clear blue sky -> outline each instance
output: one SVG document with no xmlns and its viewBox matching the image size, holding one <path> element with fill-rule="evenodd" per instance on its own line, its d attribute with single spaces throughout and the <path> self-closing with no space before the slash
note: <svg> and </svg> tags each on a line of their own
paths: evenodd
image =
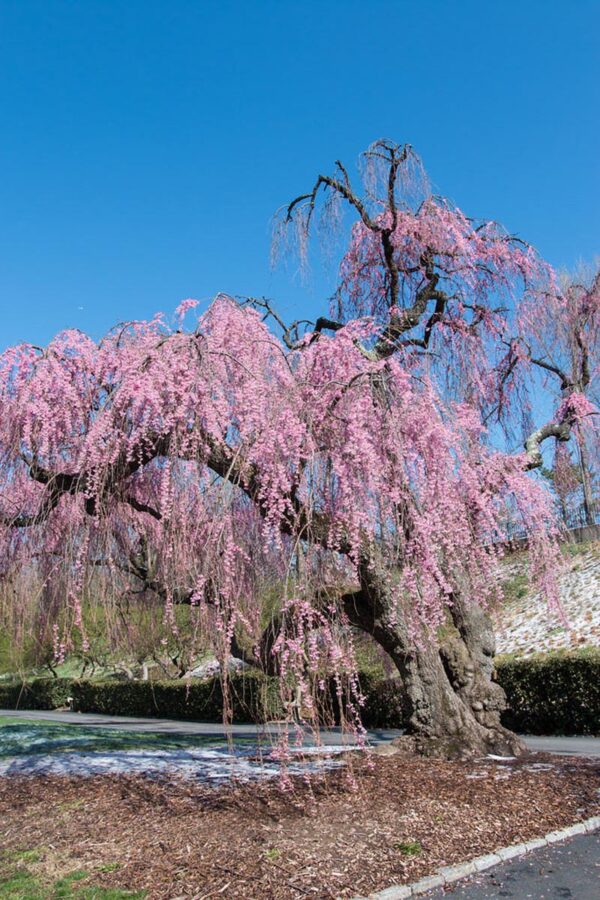
<svg viewBox="0 0 600 900">
<path fill-rule="evenodd" d="M 269 219 L 277 207 L 306 188 L 339 157 L 352 163 L 367 144 L 381 135 L 412 143 L 422 155 L 438 191 L 449 196 L 470 215 L 494 217 L 533 243 L 557 267 L 600 253 L 600 54 L 600 2 L 596 0 L 478 0 L 319 0 L 212 0 L 0 0 L 0 265 L 1 347 L 25 339 L 42 343 L 63 327 L 77 326 L 98 337 L 114 322 L 171 310 L 187 296 L 206 300 L 217 291 L 275 296 L 292 315 L 316 312 L 332 288 L 332 278 L 317 267 L 307 288 L 269 265 Z"/>
</svg>

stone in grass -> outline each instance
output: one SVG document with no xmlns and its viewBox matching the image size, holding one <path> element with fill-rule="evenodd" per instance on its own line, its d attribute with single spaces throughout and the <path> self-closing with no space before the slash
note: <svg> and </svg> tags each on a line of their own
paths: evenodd
<svg viewBox="0 0 600 900">
<path fill-rule="evenodd" d="M 195 678 L 204 679 L 218 676 L 220 673 L 220 665 L 219 661 L 215 659 L 211 659 L 200 664 L 188 673 L 190 676 Z M 230 656 L 227 662 L 227 668 L 230 673 L 236 673 L 249 668 L 249 664 L 235 657 Z"/>
</svg>

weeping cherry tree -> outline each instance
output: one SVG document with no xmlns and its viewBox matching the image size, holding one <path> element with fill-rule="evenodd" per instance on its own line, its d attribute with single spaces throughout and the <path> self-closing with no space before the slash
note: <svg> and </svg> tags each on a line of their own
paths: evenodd
<svg viewBox="0 0 600 900">
<path fill-rule="evenodd" d="M 406 711 L 406 744 L 422 753 L 519 752 L 521 743 L 499 723 L 505 695 L 493 679 L 494 639 L 487 610 L 502 595 L 499 569 L 508 526 L 518 520 L 529 536 L 530 565 L 551 603 L 556 603 L 554 525 L 550 497 L 535 475 L 546 439 L 567 441 L 581 413 L 577 404 L 563 404 L 551 421 L 537 424 L 516 454 L 503 451 L 493 440 L 520 398 L 528 362 L 512 340 L 521 302 L 542 303 L 553 274 L 532 249 L 491 221 L 475 222 L 431 191 L 413 148 L 379 140 L 366 151 L 360 193 L 341 163 L 281 211 L 276 228 L 277 243 L 308 253 L 314 223 L 332 229 L 349 212 L 353 221 L 334 299 L 316 322 L 285 322 L 268 299 L 238 301 L 222 294 L 196 319 L 195 301 L 182 302 L 171 327 L 162 316 L 117 327 L 98 343 L 76 331 L 61 332 L 45 349 L 21 344 L 0 358 L 0 574 L 4 584 L 17 584 L 24 571 L 36 576 L 39 622 L 52 629 L 56 658 L 91 644 L 86 624 L 89 604 L 115 603 L 125 624 L 133 604 L 148 605 L 168 634 L 181 629 L 178 607 L 189 610 L 186 639 L 207 641 L 223 663 L 230 653 L 278 678 L 285 707 L 308 722 L 318 722 L 320 700 L 332 684 L 348 722 L 359 729 L 361 702 L 354 643 L 357 632 L 366 632 L 390 658 L 400 678 Z M 277 586 L 277 598 L 265 617 L 265 579 Z"/>
</svg>

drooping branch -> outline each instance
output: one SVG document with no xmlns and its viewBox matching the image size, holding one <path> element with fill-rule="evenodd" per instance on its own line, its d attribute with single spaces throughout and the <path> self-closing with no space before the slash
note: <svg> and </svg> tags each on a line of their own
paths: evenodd
<svg viewBox="0 0 600 900">
<path fill-rule="evenodd" d="M 419 326 L 431 300 L 437 301 L 435 309 L 426 322 L 422 338 L 408 338 L 400 343 L 405 346 L 417 346 L 427 350 L 430 340 L 434 325 L 441 321 L 449 298 L 444 292 L 437 290 L 439 278 L 436 274 L 432 274 L 427 283 L 417 294 L 414 303 L 410 308 L 402 310 L 398 314 L 393 314 L 383 333 L 377 342 L 372 353 L 375 359 L 385 359 L 397 352 L 397 344 L 401 336 Z"/>
<path fill-rule="evenodd" d="M 343 182 L 326 175 L 319 175 L 312 190 L 308 193 L 300 195 L 290 202 L 286 209 L 286 223 L 292 222 L 295 209 L 302 204 L 308 204 L 308 212 L 306 225 L 308 229 L 314 211 L 319 190 L 323 187 L 332 189 L 341 195 L 357 212 L 366 227 L 373 232 L 381 232 L 382 228 L 369 214 L 363 202 L 353 190 L 346 176 Z"/>
<path fill-rule="evenodd" d="M 119 498 L 138 512 L 145 513 L 151 516 L 159 522 L 163 517 L 161 513 L 153 506 L 149 504 L 140 501 L 134 497 L 128 494 L 119 496 Z"/>
<path fill-rule="evenodd" d="M 18 528 L 28 528 L 46 521 L 64 495 L 81 495 L 85 497 L 85 512 L 92 517 L 97 514 L 98 501 L 104 498 L 116 496 L 137 511 L 147 513 L 157 519 L 161 517 L 159 512 L 150 505 L 137 500 L 132 494 L 116 489 L 137 471 L 155 458 L 168 452 L 168 436 L 158 436 L 136 449 L 134 454 L 124 449 L 115 462 L 107 466 L 103 474 L 103 491 L 99 494 L 91 489 L 95 479 L 90 472 L 53 472 L 40 465 L 36 459 L 27 461 L 29 475 L 33 481 L 46 486 L 47 490 L 39 509 L 35 514 L 17 516 L 13 518 L 3 515 L 2 520 L 5 525 Z"/>
<path fill-rule="evenodd" d="M 560 380 L 562 392 L 573 388 L 573 384 L 572 381 L 563 370 L 556 365 L 530 355 L 530 360 L 532 364 L 551 373 L 556 375 Z"/>
</svg>

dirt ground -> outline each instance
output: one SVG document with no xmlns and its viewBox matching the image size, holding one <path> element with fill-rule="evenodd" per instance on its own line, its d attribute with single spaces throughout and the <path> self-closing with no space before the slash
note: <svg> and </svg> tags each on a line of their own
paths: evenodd
<svg viewBox="0 0 600 900">
<path fill-rule="evenodd" d="M 368 758 L 353 754 L 349 771 L 336 770 L 310 781 L 295 780 L 292 791 L 283 792 L 276 782 L 241 784 L 215 789 L 187 780 L 168 782 L 139 777 L 51 778 L 0 778 L 0 871 L 6 872 L 23 858 L 36 878 L 56 879 L 83 869 L 96 886 L 146 893 L 148 900 L 187 898 L 324 898 L 364 896 L 395 883 L 411 882 L 443 865 L 456 863 L 502 846 L 536 837 L 600 812 L 600 761 L 534 754 L 508 763 L 492 760 L 449 762 L 400 755 Z M 77 884 L 84 891 L 86 878 Z"/>
</svg>

